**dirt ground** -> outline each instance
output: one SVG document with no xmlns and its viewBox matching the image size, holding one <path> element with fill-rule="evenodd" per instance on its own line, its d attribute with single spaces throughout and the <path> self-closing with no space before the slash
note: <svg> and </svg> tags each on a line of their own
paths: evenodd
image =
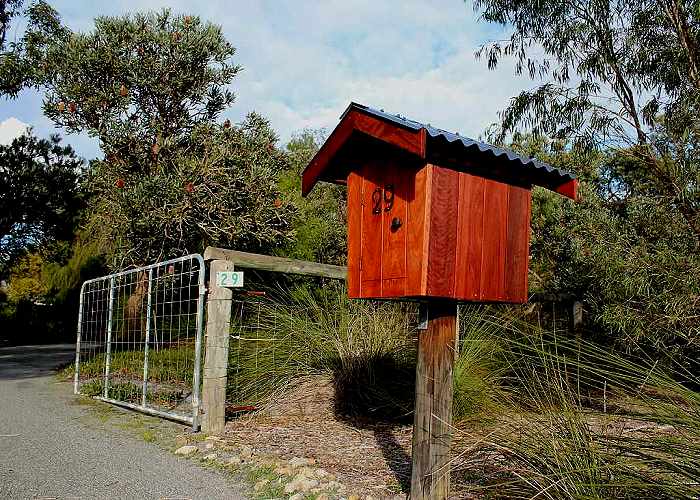
<svg viewBox="0 0 700 500">
<path fill-rule="evenodd" d="M 408 425 L 362 422 L 336 415 L 334 408 L 334 393 L 331 381 L 323 377 L 310 377 L 297 384 L 291 389 L 273 398 L 275 403 L 254 413 L 227 422 L 224 438 L 236 443 L 245 443 L 253 447 L 258 454 L 273 456 L 283 460 L 299 457 L 313 459 L 321 467 L 336 476 L 337 480 L 346 486 L 349 493 L 364 497 L 382 498 L 399 496 L 408 492 L 410 483 L 410 459 L 412 427 Z"/>
</svg>

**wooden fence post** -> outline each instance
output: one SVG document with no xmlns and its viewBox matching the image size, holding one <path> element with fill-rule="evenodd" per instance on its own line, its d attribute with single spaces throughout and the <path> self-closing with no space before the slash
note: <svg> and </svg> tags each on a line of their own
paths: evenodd
<svg viewBox="0 0 700 500">
<path fill-rule="evenodd" d="M 217 287 L 216 282 L 216 273 L 222 271 L 234 271 L 234 262 L 219 260 L 213 260 L 210 265 L 210 278 L 209 295 L 207 303 L 207 314 L 202 406 L 202 430 L 208 434 L 218 434 L 223 432 L 225 424 L 225 411 L 230 324 L 233 291 L 229 288 Z"/>
<path fill-rule="evenodd" d="M 413 434 L 412 457 L 411 499 L 444 499 L 448 498 L 450 481 L 449 460 L 452 431 L 453 369 L 455 358 L 455 344 L 457 313 L 456 303 L 443 301 L 431 301 L 428 306 L 428 324 L 427 329 L 419 333 L 418 354 L 416 370 L 415 409 Z"/>
</svg>

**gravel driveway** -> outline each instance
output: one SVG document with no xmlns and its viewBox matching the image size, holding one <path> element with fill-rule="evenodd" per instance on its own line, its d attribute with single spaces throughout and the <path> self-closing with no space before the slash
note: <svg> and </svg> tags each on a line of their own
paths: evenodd
<svg viewBox="0 0 700 500">
<path fill-rule="evenodd" d="M 65 345 L 9 347 L 0 348 L 0 499 L 48 498 L 122 498 L 135 499 L 174 498 L 230 499 L 243 498 L 243 487 L 221 472 L 202 468 L 192 461 L 176 457 L 155 445 L 147 443 L 115 425 L 95 425 L 97 418 L 84 406 L 75 404 L 71 384 L 56 381 L 51 370 L 57 366 L 73 360 L 74 346 Z"/>
</svg>

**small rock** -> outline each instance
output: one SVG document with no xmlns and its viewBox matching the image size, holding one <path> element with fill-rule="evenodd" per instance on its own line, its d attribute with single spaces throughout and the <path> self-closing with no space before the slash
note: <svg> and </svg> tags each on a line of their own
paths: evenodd
<svg viewBox="0 0 700 500">
<path fill-rule="evenodd" d="M 253 454 L 253 451 L 251 447 L 247 445 L 242 445 L 244 446 L 241 446 L 240 456 L 243 458 L 251 458 Z"/>
<path fill-rule="evenodd" d="M 293 457 L 293 458 L 289 460 L 289 465 L 293 468 L 297 468 L 305 466 L 311 465 L 311 461 L 305 458 L 299 457 Z"/>
<path fill-rule="evenodd" d="M 263 479 L 259 481 L 254 485 L 254 490 L 255 492 L 259 492 L 261 491 L 268 485 L 269 481 L 268 479 Z"/>
<path fill-rule="evenodd" d="M 186 445 L 177 449 L 175 452 L 176 455 L 180 455 L 187 456 L 195 453 L 199 450 L 196 446 L 190 445 Z"/>
<path fill-rule="evenodd" d="M 319 468 L 314 473 L 314 475 L 318 478 L 325 478 L 330 475 L 329 474 L 325 469 Z"/>
<path fill-rule="evenodd" d="M 213 442 L 210 441 L 205 443 L 205 448 L 208 449 L 213 449 L 215 445 L 214 442 Z"/>
<path fill-rule="evenodd" d="M 235 455 L 230 458 L 229 458 L 227 462 L 229 465 L 233 465 L 236 466 L 241 464 L 242 462 L 241 458 Z"/>
<path fill-rule="evenodd" d="M 218 456 L 216 453 L 209 453 L 202 458 L 205 460 L 216 460 Z"/>
</svg>

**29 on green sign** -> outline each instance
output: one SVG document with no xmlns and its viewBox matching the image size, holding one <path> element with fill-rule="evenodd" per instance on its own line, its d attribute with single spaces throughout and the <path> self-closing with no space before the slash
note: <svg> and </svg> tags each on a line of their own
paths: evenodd
<svg viewBox="0 0 700 500">
<path fill-rule="evenodd" d="M 234 288 L 243 287 L 244 281 L 244 277 L 243 272 L 239 271 L 221 271 L 217 272 L 216 279 L 216 283 L 218 287 L 229 288 Z"/>
</svg>

